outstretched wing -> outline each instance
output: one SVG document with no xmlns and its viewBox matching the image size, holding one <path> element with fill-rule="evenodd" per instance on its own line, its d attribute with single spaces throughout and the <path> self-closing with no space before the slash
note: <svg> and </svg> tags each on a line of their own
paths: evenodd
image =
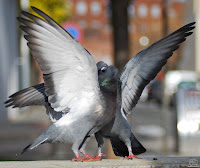
<svg viewBox="0 0 200 168">
<path fill-rule="evenodd" d="M 93 57 L 67 32 L 60 26 L 51 18 L 47 15 L 38 9 L 34 7 L 31 8 L 44 19 L 40 19 L 39 17 L 23 11 L 22 14 L 30 19 L 19 18 L 17 19 L 25 25 L 19 27 L 28 34 L 24 36 L 28 42 L 29 47 L 32 55 L 38 63 L 43 75 L 44 80 L 45 92 L 48 98 L 48 102 L 50 103 L 52 108 L 56 111 L 68 112 L 72 107 L 77 105 L 76 103 L 83 97 L 93 97 L 98 96 L 97 92 L 99 91 L 98 78 L 97 68 Z"/>
<path fill-rule="evenodd" d="M 121 90 L 122 88 L 122 104 L 121 108 L 125 114 L 130 113 L 137 103 L 145 86 L 152 80 L 155 78 L 158 73 L 167 62 L 167 59 L 172 56 L 173 52 L 179 48 L 179 44 L 185 41 L 186 37 L 192 34 L 191 30 L 194 29 L 194 24 L 196 23 L 191 23 L 187 25 L 186 25 L 153 44 L 144 50 L 135 55 L 126 65 L 120 77 L 120 79 L 122 83 Z"/>
<path fill-rule="evenodd" d="M 45 92 L 44 83 L 40 83 L 42 84 L 39 84 L 26 88 L 15 93 L 8 97 L 10 98 L 5 102 L 6 107 L 10 107 L 10 106 L 14 108 L 19 107 L 19 108 L 24 107 L 36 105 L 43 106 L 45 106 L 46 110 L 46 112 L 52 122 L 54 122 L 58 120 L 67 113 L 61 112 L 56 112 L 50 105 L 47 100 L 47 95 L 46 97 Z"/>
<path fill-rule="evenodd" d="M 44 106 L 46 102 L 47 97 L 44 92 L 45 92 L 44 85 L 44 83 L 42 83 L 40 84 L 26 88 L 15 93 L 8 97 L 10 98 L 5 102 L 6 107 L 8 107 L 12 106 L 14 108 L 19 107 L 19 108 L 28 106 L 37 105 Z"/>
</svg>

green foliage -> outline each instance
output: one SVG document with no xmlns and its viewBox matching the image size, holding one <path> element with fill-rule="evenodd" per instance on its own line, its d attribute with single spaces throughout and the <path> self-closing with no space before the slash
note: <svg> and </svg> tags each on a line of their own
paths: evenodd
<svg viewBox="0 0 200 168">
<path fill-rule="evenodd" d="M 31 6 L 33 6 L 41 10 L 47 14 L 51 17 L 57 22 L 60 24 L 67 20 L 71 15 L 72 13 L 72 6 L 68 0 L 30 0 L 30 2 L 29 9 L 30 13 L 35 14 L 35 13 L 31 8 Z"/>
</svg>

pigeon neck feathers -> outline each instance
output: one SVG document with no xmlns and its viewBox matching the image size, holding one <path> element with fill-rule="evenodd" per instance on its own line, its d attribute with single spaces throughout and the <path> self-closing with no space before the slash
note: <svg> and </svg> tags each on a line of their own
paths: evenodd
<svg viewBox="0 0 200 168">
<path fill-rule="evenodd" d="M 97 63 L 98 73 L 98 78 L 99 84 L 101 91 L 104 91 L 102 92 L 107 93 L 117 96 L 117 91 L 119 84 L 120 81 L 118 77 L 117 78 L 118 70 L 116 67 L 112 66 L 108 66 L 107 64 L 102 61 L 101 61 Z"/>
</svg>

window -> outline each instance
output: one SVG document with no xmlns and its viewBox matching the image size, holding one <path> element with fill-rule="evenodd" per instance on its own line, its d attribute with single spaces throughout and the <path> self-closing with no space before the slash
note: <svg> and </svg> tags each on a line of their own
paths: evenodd
<svg viewBox="0 0 200 168">
<path fill-rule="evenodd" d="M 138 16 L 143 18 L 146 17 L 147 17 L 148 13 L 148 8 L 146 4 L 141 4 L 140 6 L 139 4 L 138 11 Z"/>
<path fill-rule="evenodd" d="M 96 16 L 100 14 L 102 9 L 101 8 L 101 4 L 97 1 L 93 1 L 95 2 L 91 2 L 90 6 L 91 14 Z"/>
<path fill-rule="evenodd" d="M 128 9 L 128 13 L 130 17 L 133 17 L 135 14 L 135 9 L 134 5 L 129 5 Z"/>
<path fill-rule="evenodd" d="M 152 4 L 151 11 L 151 16 L 156 19 L 157 17 L 158 19 L 161 15 L 161 10 L 159 5 L 155 4 L 153 6 Z"/>
<path fill-rule="evenodd" d="M 79 15 L 86 15 L 88 8 L 86 2 L 82 1 L 81 1 L 77 3 L 76 6 L 76 13 Z"/>
</svg>

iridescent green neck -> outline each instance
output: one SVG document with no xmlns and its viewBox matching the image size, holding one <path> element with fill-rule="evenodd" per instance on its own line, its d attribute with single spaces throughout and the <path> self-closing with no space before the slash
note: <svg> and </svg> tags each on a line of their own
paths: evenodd
<svg viewBox="0 0 200 168">
<path fill-rule="evenodd" d="M 105 86 L 109 80 L 109 78 L 106 78 L 106 79 L 101 82 L 100 81 L 100 86 Z"/>
</svg>

